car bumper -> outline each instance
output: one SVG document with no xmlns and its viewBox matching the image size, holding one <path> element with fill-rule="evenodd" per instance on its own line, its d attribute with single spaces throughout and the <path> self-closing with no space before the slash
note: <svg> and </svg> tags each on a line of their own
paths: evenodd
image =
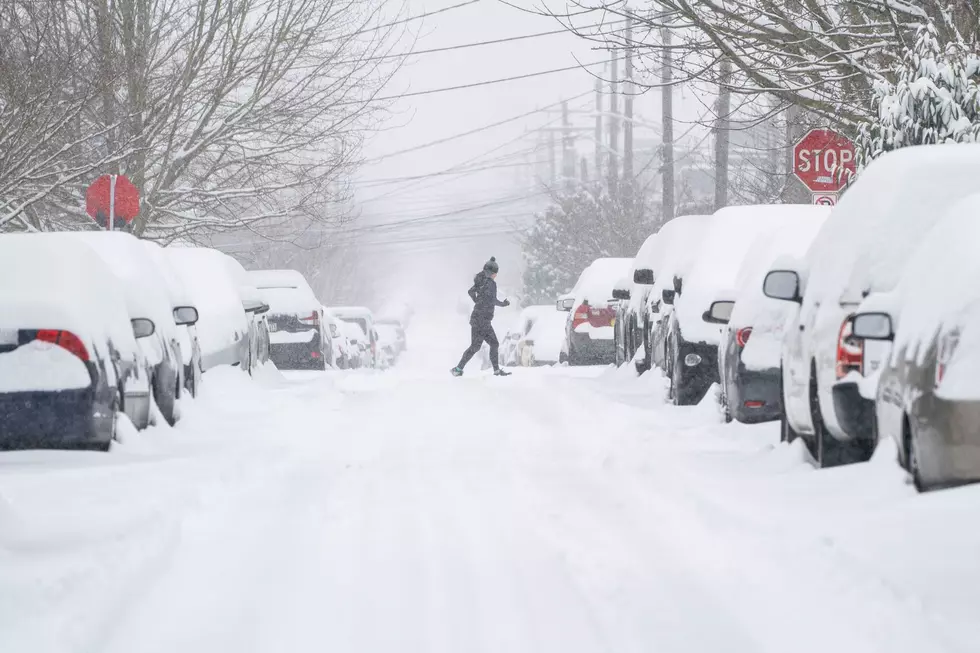
<svg viewBox="0 0 980 653">
<path fill-rule="evenodd" d="M 616 343 L 614 339 L 593 339 L 587 334 L 573 332 L 570 337 L 570 346 L 576 357 L 598 364 L 607 364 L 615 362 L 616 347 Z"/>
<path fill-rule="evenodd" d="M 757 423 L 776 420 L 780 418 L 782 411 L 781 378 L 779 368 L 763 370 L 748 370 L 739 362 L 737 375 L 728 397 L 729 410 L 733 418 L 742 423 Z"/>
<path fill-rule="evenodd" d="M 110 405 L 97 405 L 93 388 L 49 392 L 19 392 L 0 394 L 0 449 L 51 449 L 108 446 L 113 434 L 114 411 Z"/>
<path fill-rule="evenodd" d="M 834 385 L 832 390 L 833 400 L 833 408 L 837 424 L 847 440 L 861 439 L 866 440 L 872 440 L 876 438 L 875 420 L 875 402 L 862 396 L 857 382 L 845 381 Z"/>
<path fill-rule="evenodd" d="M 271 344 L 270 349 L 270 360 L 280 369 L 322 369 L 329 361 L 325 360 L 319 337 L 315 337 L 312 341 L 305 343 Z"/>
<path fill-rule="evenodd" d="M 719 382 L 719 375 L 717 355 L 717 345 L 699 342 L 695 343 L 680 341 L 678 349 L 678 355 L 675 362 L 681 369 L 686 393 L 702 397 L 713 384 Z M 695 355 L 700 359 L 695 365 L 688 365 L 690 355 Z"/>
</svg>

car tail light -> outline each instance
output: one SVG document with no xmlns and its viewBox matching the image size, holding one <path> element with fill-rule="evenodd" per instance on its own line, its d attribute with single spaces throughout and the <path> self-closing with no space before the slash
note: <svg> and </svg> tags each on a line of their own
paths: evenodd
<svg viewBox="0 0 980 653">
<path fill-rule="evenodd" d="M 315 351 L 315 350 L 311 352 L 311 357 L 315 359 L 319 359 L 321 357 L 321 353 L 318 351 Z"/>
<path fill-rule="evenodd" d="M 83 361 L 89 361 L 89 355 L 86 348 L 80 338 L 70 331 L 45 329 L 38 331 L 35 337 L 38 340 L 55 344 L 59 346 L 73 354 Z"/>
<path fill-rule="evenodd" d="M 736 330 L 736 342 L 740 348 L 744 348 L 749 340 L 749 338 L 752 332 L 752 327 L 747 327 Z"/>
<path fill-rule="evenodd" d="M 863 365 L 864 343 L 862 339 L 853 337 L 851 320 L 849 316 L 843 323 L 840 329 L 837 349 L 836 368 L 836 375 L 839 380 L 852 371 L 862 372 Z"/>
<path fill-rule="evenodd" d="M 586 301 L 575 309 L 572 321 L 572 327 L 574 328 L 581 324 L 589 321 L 589 315 L 590 315 L 588 302 Z"/>
<path fill-rule="evenodd" d="M 765 404 L 765 402 L 757 400 L 746 400 L 743 405 L 747 408 L 755 409 L 756 408 L 762 408 Z"/>
<path fill-rule="evenodd" d="M 319 326 L 319 313 L 314 311 L 311 315 L 304 317 L 299 317 L 300 321 L 306 323 L 310 324 L 314 326 Z"/>
</svg>

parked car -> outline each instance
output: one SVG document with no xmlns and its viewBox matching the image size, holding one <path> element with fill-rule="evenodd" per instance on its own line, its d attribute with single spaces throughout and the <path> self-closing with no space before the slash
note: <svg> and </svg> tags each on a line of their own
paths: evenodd
<svg viewBox="0 0 980 653">
<path fill-rule="evenodd" d="M 193 297 L 181 279 L 179 274 L 161 246 L 153 242 L 143 240 L 139 241 L 164 278 L 173 309 L 177 329 L 184 372 L 184 387 L 190 395 L 196 397 L 199 391 L 203 370 L 201 349 L 196 326 L 198 314 Z"/>
<path fill-rule="evenodd" d="M 246 368 L 250 374 L 269 361 L 271 354 L 271 344 L 269 328 L 267 317 L 269 307 L 249 276 L 247 271 L 238 260 L 229 255 L 222 253 L 226 267 L 238 285 L 239 293 L 242 299 L 242 304 L 247 316 L 249 329 L 248 334 L 249 356 Z"/>
<path fill-rule="evenodd" d="M 775 261 L 786 256 L 798 257 L 803 256 L 829 214 L 829 208 L 815 205 L 782 205 L 787 214 L 786 223 L 756 241 L 750 249 L 735 280 L 734 306 L 721 307 L 721 315 L 715 314 L 720 306 L 713 306 L 706 317 L 722 324 L 718 357 L 722 408 L 727 419 L 735 419 L 744 423 L 756 423 L 781 419 L 782 411 L 780 364 L 780 350 L 784 326 L 796 309 L 796 305 L 765 297 L 763 293 L 763 280 Z M 723 303 L 729 298 L 718 296 Z"/>
<path fill-rule="evenodd" d="M 330 307 L 330 311 L 336 316 L 343 321 L 357 324 L 363 332 L 369 353 L 364 365 L 368 367 L 377 367 L 379 362 L 378 357 L 378 347 L 374 316 L 368 308 L 355 306 L 346 306 L 342 307 Z"/>
<path fill-rule="evenodd" d="M 526 328 L 518 344 L 518 355 L 519 365 L 527 367 L 556 364 L 560 361 L 565 335 L 565 328 L 568 318 L 562 313 L 556 312 L 551 306 L 532 307 L 538 309 L 531 315 Z"/>
<path fill-rule="evenodd" d="M 644 359 L 638 363 L 638 370 L 649 369 L 656 365 L 670 377 L 669 359 L 667 355 L 667 346 L 673 308 L 671 303 L 675 292 L 674 278 L 682 278 L 696 259 L 712 216 L 688 215 L 678 217 L 662 226 L 657 235 L 655 246 L 648 259 L 651 267 L 637 268 L 635 273 L 645 280 L 653 279 L 653 285 L 642 306 L 641 324 L 643 339 Z"/>
<path fill-rule="evenodd" d="M 523 312 L 514 320 L 511 323 L 500 342 L 499 353 L 499 359 L 500 365 L 513 367 L 519 365 L 518 350 L 518 344 L 524 333 L 525 320 L 523 320 Z M 553 313 L 555 308 L 549 307 Z M 562 319 L 566 316 L 561 315 Z"/>
<path fill-rule="evenodd" d="M 921 490 L 980 481 L 980 287 L 980 259 L 975 248 L 980 240 L 980 193 L 957 203 L 923 239 L 908 260 L 894 290 L 887 296 L 868 297 L 851 320 L 854 337 L 891 345 L 890 353 L 884 360 L 874 384 L 876 425 L 879 438 L 891 438 L 897 445 L 900 463 L 910 474 L 916 487 Z"/>
<path fill-rule="evenodd" d="M 205 248 L 169 246 L 163 250 L 192 296 L 199 315 L 197 326 L 202 355 L 202 368 L 205 372 L 219 365 L 239 366 L 243 371 L 251 372 L 253 350 L 259 349 L 259 344 L 251 342 L 251 334 L 258 333 L 248 314 L 268 309 L 255 298 L 244 299 L 239 281 L 229 268 L 226 255 L 216 250 Z"/>
<path fill-rule="evenodd" d="M 395 323 L 390 322 L 378 322 L 376 325 L 376 330 L 379 346 L 384 354 L 385 366 L 389 367 L 395 364 L 403 350 L 404 332 L 400 327 L 396 321 Z"/>
<path fill-rule="evenodd" d="M 375 321 L 380 334 L 382 330 L 382 326 L 393 331 L 396 341 L 396 351 L 398 356 L 407 350 L 407 337 L 405 329 L 400 320 L 393 318 L 383 318 Z"/>
<path fill-rule="evenodd" d="M 123 231 L 80 231 L 49 234 L 53 238 L 63 238 L 82 243 L 97 253 L 112 272 L 125 299 L 131 318 L 142 318 L 153 322 L 155 326 L 154 334 L 137 342 L 148 360 L 153 397 L 164 419 L 172 426 L 179 418 L 178 403 L 184 389 L 184 368 L 175 309 L 163 274 L 137 238 Z M 193 323 L 197 321 L 196 309 L 189 307 L 189 314 L 183 323 Z"/>
<path fill-rule="evenodd" d="M 333 350 L 332 363 L 336 369 L 351 369 L 354 365 L 354 358 L 360 356 L 360 352 L 353 349 L 350 340 L 349 340 L 343 327 L 344 323 L 338 318 L 329 312 L 327 308 L 323 306 L 324 316 L 330 335 L 330 340 Z"/>
<path fill-rule="evenodd" d="M 718 348 L 721 334 L 720 325 L 704 321 L 705 314 L 723 293 L 729 293 L 728 300 L 734 295 L 733 284 L 747 254 L 758 238 L 770 238 L 793 217 L 783 205 L 756 205 L 723 207 L 712 216 L 704 232 L 696 257 L 686 273 L 675 275 L 673 297 L 664 297 L 665 302 L 673 304 L 668 335 L 667 350 L 671 401 L 677 405 L 690 405 L 698 403 L 713 384 L 718 382 Z"/>
<path fill-rule="evenodd" d="M 265 316 L 267 322 L 271 347 L 270 357 L 279 369 L 309 369 L 324 370 L 333 363 L 333 348 L 330 339 L 330 332 L 323 314 L 323 307 L 302 273 L 294 270 L 256 270 L 248 273 L 249 279 L 259 292 L 262 301 L 270 307 Z"/>
<path fill-rule="evenodd" d="M 638 251 L 625 282 L 618 290 L 618 299 L 616 323 L 617 350 L 618 356 L 617 364 L 631 363 L 644 342 L 644 308 L 653 289 L 655 257 L 659 253 L 658 242 L 658 234 L 653 234 L 647 238 Z M 641 373 L 649 369 L 650 359 L 645 353 L 636 362 L 637 369 Z"/>
<path fill-rule="evenodd" d="M 868 295 L 892 292 L 910 255 L 932 226 L 960 199 L 980 190 L 980 145 L 964 144 L 954 147 L 942 145 L 905 148 L 885 154 L 870 164 L 836 206 L 802 261 L 784 261 L 767 275 L 765 286 L 767 296 L 802 304 L 796 319 L 787 326 L 781 353 L 784 407 L 783 438 L 803 437 L 821 468 L 869 459 L 876 442 L 874 423 L 874 383 L 861 383 L 864 376 L 874 377 L 891 350 L 888 342 L 853 338 L 851 316 Z"/>
<path fill-rule="evenodd" d="M 370 366 L 372 357 L 371 351 L 370 340 L 360 326 L 355 322 L 349 322 L 338 318 L 340 325 L 342 331 L 349 344 L 351 352 L 350 365 L 350 369 L 357 369 Z"/>
<path fill-rule="evenodd" d="M 560 358 L 572 365 L 597 364 L 611 364 L 615 362 L 614 326 L 616 314 L 612 295 L 614 284 L 628 272 L 633 259 L 625 258 L 599 258 L 582 272 L 571 292 L 571 300 L 563 300 L 560 307 L 570 312 L 566 322 L 566 332 Z"/>
<path fill-rule="evenodd" d="M 135 339 L 153 336 L 154 325 L 147 319 L 131 320 L 112 271 L 92 249 L 66 239 L 33 234 L 0 235 L 0 278 L 7 280 L 0 287 L 0 449 L 69 448 L 108 450 L 115 435 L 117 414 L 124 411 L 134 420 L 149 412 L 150 388 L 145 358 Z"/>
</svg>

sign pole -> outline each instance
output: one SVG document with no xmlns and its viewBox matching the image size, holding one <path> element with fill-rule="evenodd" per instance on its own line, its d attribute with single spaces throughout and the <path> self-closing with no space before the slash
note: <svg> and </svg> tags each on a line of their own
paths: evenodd
<svg viewBox="0 0 980 653">
<path fill-rule="evenodd" d="M 113 230 L 113 226 L 115 210 L 115 196 L 117 175 L 110 175 L 110 186 L 109 209 L 109 215 L 107 227 L 107 230 L 111 231 Z"/>
</svg>

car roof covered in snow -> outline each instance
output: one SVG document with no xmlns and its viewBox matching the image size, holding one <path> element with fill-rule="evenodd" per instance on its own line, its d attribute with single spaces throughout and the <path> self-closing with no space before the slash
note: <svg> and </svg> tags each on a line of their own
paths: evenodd
<svg viewBox="0 0 980 653">
<path fill-rule="evenodd" d="M 271 314 L 294 314 L 307 313 L 321 309 L 322 305 L 315 295 L 302 273 L 294 270 L 256 270 L 248 272 L 249 278 L 261 297 L 269 305 Z"/>
<path fill-rule="evenodd" d="M 575 297 L 576 306 L 586 301 L 593 305 L 605 304 L 612 299 L 612 291 L 616 284 L 630 268 L 634 259 L 628 258 L 599 258 L 587 267 L 580 275 L 571 294 Z"/>
<path fill-rule="evenodd" d="M 719 325 L 705 323 L 702 318 L 703 312 L 708 309 L 713 301 L 721 299 L 733 299 L 737 296 L 736 277 L 755 241 L 761 237 L 769 237 L 783 227 L 786 222 L 794 219 L 793 212 L 784 205 L 750 205 L 723 207 L 713 215 L 705 231 L 693 263 L 683 277 L 682 293 L 675 299 L 674 310 L 683 336 L 687 341 L 717 344 L 720 338 Z"/>
<path fill-rule="evenodd" d="M 62 237 L 80 241 L 91 248 L 103 259 L 118 281 L 125 297 L 130 316 L 134 318 L 148 318 L 154 322 L 157 332 L 169 339 L 176 338 L 177 329 L 173 316 L 173 305 L 165 278 L 151 256 L 147 255 L 146 247 L 133 235 L 118 231 L 88 231 L 84 232 L 63 232 L 50 235 L 56 238 Z"/>
<path fill-rule="evenodd" d="M 698 254 L 701 239 L 710 222 L 712 215 L 687 215 L 678 217 L 663 225 L 659 231 L 654 251 L 651 255 L 652 268 L 655 276 L 653 289 L 650 295 L 651 301 L 658 301 L 663 290 L 673 288 L 673 276 L 685 274 Z"/>
<path fill-rule="evenodd" d="M 328 309 L 335 315 L 342 318 L 369 318 L 373 323 L 373 313 L 367 307 L 359 306 L 333 306 Z"/>
<path fill-rule="evenodd" d="M 152 241 L 140 240 L 141 244 L 153 259 L 166 282 L 167 287 L 173 306 L 194 306 L 193 297 L 170 260 L 165 253 L 163 247 Z"/>
<path fill-rule="evenodd" d="M 0 278 L 9 281 L 0 285 L 0 328 L 45 328 L 69 330 L 79 337 L 87 347 L 103 356 L 108 356 L 108 340 L 125 357 L 130 358 L 137 349 L 128 310 L 118 288 L 118 283 L 109 267 L 95 251 L 80 242 L 47 234 L 0 234 Z"/>
<path fill-rule="evenodd" d="M 736 303 L 729 323 L 732 328 L 751 326 L 758 332 L 781 325 L 788 316 L 788 312 L 797 310 L 796 306 L 791 303 L 765 297 L 763 290 L 763 284 L 766 274 L 781 257 L 799 258 L 804 255 L 830 214 L 830 207 L 811 205 L 788 205 L 780 205 L 787 213 L 785 224 L 778 225 L 764 238 L 759 238 L 753 243 L 744 259 L 733 286 L 737 290 Z"/>
<path fill-rule="evenodd" d="M 980 144 L 910 146 L 887 153 L 869 164 L 835 206 L 805 258 L 807 270 L 804 291 L 804 311 L 815 304 L 831 305 L 840 301 L 858 303 L 866 292 L 887 292 L 893 289 L 901 276 L 906 260 L 932 226 L 960 199 L 980 191 Z"/>
<path fill-rule="evenodd" d="M 200 314 L 197 329 L 202 351 L 207 354 L 223 350 L 233 344 L 247 332 L 248 325 L 242 302 L 239 285 L 228 266 L 225 255 L 217 250 L 195 247 L 167 246 L 164 251 L 194 298 L 194 304 Z"/>
</svg>

